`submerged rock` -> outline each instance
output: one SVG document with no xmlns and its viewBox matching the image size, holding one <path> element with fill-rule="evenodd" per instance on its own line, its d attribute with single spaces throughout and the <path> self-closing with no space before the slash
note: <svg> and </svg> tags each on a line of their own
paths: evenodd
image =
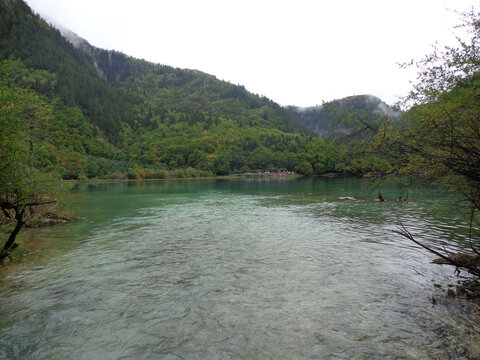
<svg viewBox="0 0 480 360">
<path fill-rule="evenodd" d="M 459 285 L 456 286 L 456 291 L 457 295 L 464 295 L 466 294 L 466 290 L 465 286 Z"/>
<path fill-rule="evenodd" d="M 450 259 L 455 262 L 462 265 L 480 268 L 480 256 L 462 253 L 457 253 L 449 256 Z M 442 258 L 438 258 L 432 261 L 432 262 L 436 264 L 454 265 L 447 260 Z"/>
<path fill-rule="evenodd" d="M 63 224 L 79 219 L 76 218 L 57 213 L 53 212 L 48 212 L 43 214 L 38 214 L 34 217 L 28 220 L 27 219 L 26 227 L 34 228 L 39 227 L 50 226 L 59 224 Z"/>
<path fill-rule="evenodd" d="M 339 200 L 343 200 L 356 201 L 360 201 L 355 198 L 351 196 L 345 196 L 343 197 L 338 197 Z"/>
</svg>

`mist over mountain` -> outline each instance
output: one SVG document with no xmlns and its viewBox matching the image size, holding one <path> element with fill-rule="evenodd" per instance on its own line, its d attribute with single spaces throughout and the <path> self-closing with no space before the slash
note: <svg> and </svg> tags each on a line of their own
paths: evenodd
<svg viewBox="0 0 480 360">
<path fill-rule="evenodd" d="M 351 134 L 356 130 L 352 124 L 345 120 L 345 115 L 353 113 L 363 118 L 367 121 L 376 119 L 380 116 L 386 116 L 390 118 L 399 118 L 402 112 L 390 106 L 378 98 L 370 95 L 358 95 L 344 98 L 325 103 L 322 105 L 304 108 L 293 106 L 288 106 L 287 109 L 294 117 L 310 129 L 314 131 L 319 137 L 328 138 Z"/>
</svg>

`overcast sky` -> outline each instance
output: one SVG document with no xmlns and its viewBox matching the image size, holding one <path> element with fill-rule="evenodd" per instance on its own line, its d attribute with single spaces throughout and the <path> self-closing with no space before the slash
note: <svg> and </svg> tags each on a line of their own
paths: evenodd
<svg viewBox="0 0 480 360">
<path fill-rule="evenodd" d="M 352 95 L 369 94 L 377 96 L 391 105 L 408 92 L 410 80 L 414 80 L 414 71 L 400 70 L 397 63 L 419 58 L 431 51 L 431 46 L 436 40 L 441 44 L 452 44 L 455 24 L 459 23 L 458 17 L 453 10 L 470 10 L 478 1 L 468 0 L 207 0 L 26 0 L 30 6 L 50 22 L 68 28 L 95 46 L 107 49 L 114 49 L 135 57 L 180 68 L 197 69 L 233 83 L 243 85 L 251 92 L 266 96 L 283 105 L 310 106 Z"/>
</svg>

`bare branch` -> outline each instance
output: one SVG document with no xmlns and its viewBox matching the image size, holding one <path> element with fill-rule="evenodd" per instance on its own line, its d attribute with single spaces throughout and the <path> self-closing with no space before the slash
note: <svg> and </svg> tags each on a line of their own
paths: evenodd
<svg viewBox="0 0 480 360">
<path fill-rule="evenodd" d="M 464 263 L 454 260 L 451 256 L 447 256 L 436 250 L 416 240 L 410 232 L 402 225 L 395 230 L 393 232 L 403 236 L 410 240 L 421 247 L 438 256 L 446 261 L 450 264 L 458 267 L 467 269 L 472 275 L 480 276 L 480 269 L 477 268 L 468 264 Z"/>
</svg>

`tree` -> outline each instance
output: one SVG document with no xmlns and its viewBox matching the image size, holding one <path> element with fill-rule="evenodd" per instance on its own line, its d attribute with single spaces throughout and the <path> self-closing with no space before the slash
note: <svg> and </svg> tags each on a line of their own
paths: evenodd
<svg viewBox="0 0 480 360">
<path fill-rule="evenodd" d="M 313 174 L 313 168 L 310 162 L 306 161 L 303 161 L 301 164 L 300 163 L 296 169 L 297 172 L 306 176 L 309 176 Z"/>
<path fill-rule="evenodd" d="M 39 168 L 39 164 L 35 164 L 35 145 L 39 140 L 40 134 L 38 133 L 41 123 L 47 119 L 49 115 L 49 106 L 32 91 L 19 88 L 9 82 L 7 76 L 9 63 L 0 64 L 0 155 L 0 209 L 3 216 L 2 225 L 9 221 L 13 222 L 15 226 L 8 236 L 0 251 L 0 261 L 6 258 L 14 247 L 16 238 L 25 223 L 27 215 L 32 214 L 38 206 L 56 202 L 55 194 L 59 188 L 58 183 L 53 176 L 42 172 Z"/>
<path fill-rule="evenodd" d="M 458 39 L 459 47 L 447 47 L 442 50 L 436 49 L 420 61 L 409 64 L 418 66 L 418 81 L 411 92 L 403 100 L 403 106 L 411 107 L 401 125 L 390 124 L 378 131 L 373 148 L 390 161 L 390 166 L 385 173 L 391 175 L 409 176 L 419 183 L 432 180 L 452 190 L 466 204 L 471 230 L 475 222 L 479 220 L 480 206 L 480 28 L 480 14 L 473 12 L 463 14 L 463 27 L 467 28 L 471 36 L 470 43 Z M 464 268 L 474 275 L 480 275 L 480 270 L 469 261 L 460 261 L 448 252 L 430 245 L 420 244 L 403 226 L 397 230 L 402 235 L 441 257 L 450 264 Z M 479 244 L 473 244 L 471 231 L 470 242 L 473 257 L 480 256 Z"/>
<path fill-rule="evenodd" d="M 222 155 L 216 159 L 215 160 L 213 164 L 213 168 L 216 175 L 229 175 L 231 171 L 229 159 L 226 156 Z"/>
</svg>

